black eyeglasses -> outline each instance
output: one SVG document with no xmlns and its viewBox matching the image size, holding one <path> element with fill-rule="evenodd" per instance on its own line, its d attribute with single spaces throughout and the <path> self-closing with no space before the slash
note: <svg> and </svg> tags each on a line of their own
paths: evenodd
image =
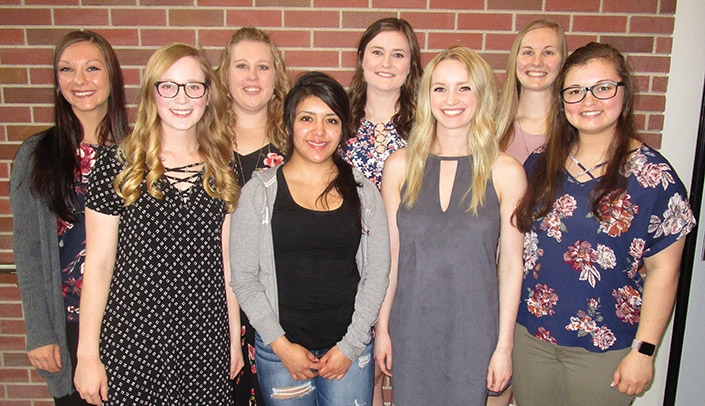
<svg viewBox="0 0 705 406">
<path fill-rule="evenodd" d="M 206 83 L 198 82 L 189 82 L 182 84 L 170 81 L 160 81 L 155 83 L 156 90 L 159 95 L 164 98 L 169 99 L 175 98 L 178 94 L 180 88 L 183 88 L 187 97 L 191 99 L 198 99 L 204 96 L 208 87 Z"/>
<path fill-rule="evenodd" d="M 589 91 L 595 98 L 601 100 L 606 100 L 615 97 L 619 86 L 624 86 L 624 82 L 604 81 L 589 87 L 572 86 L 561 90 L 560 94 L 563 102 L 570 104 L 574 104 L 582 102 Z"/>
</svg>

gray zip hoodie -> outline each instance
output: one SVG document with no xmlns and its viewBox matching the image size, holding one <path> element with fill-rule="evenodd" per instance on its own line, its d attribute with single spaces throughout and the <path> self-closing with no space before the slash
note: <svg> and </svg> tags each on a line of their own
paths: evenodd
<svg viewBox="0 0 705 406">
<path fill-rule="evenodd" d="M 267 346 L 285 333 L 279 322 L 279 312 L 277 283 L 271 224 L 272 211 L 277 191 L 276 173 L 280 166 L 255 173 L 251 180 L 243 187 L 237 208 L 231 219 L 230 260 L 232 275 L 230 283 L 241 307 Z M 385 208 L 377 188 L 357 170 L 353 169 L 355 179 L 363 186 L 357 189 L 361 200 L 362 218 L 362 234 L 356 258 L 358 268 L 361 277 L 356 295 L 354 312 L 346 333 L 337 345 L 341 352 L 351 360 L 357 359 L 371 339 L 370 330 L 375 322 L 389 282 L 390 254 L 388 230 Z"/>
</svg>

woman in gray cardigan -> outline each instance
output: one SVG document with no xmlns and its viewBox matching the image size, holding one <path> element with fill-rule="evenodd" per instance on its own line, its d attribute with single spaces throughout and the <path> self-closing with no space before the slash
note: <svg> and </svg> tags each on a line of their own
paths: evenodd
<svg viewBox="0 0 705 406">
<path fill-rule="evenodd" d="M 57 405 L 86 405 L 74 389 L 72 383 L 78 337 L 79 303 L 82 280 L 83 260 L 85 256 L 84 193 L 99 147 L 119 141 L 128 129 L 122 75 L 117 57 L 108 42 L 99 34 L 89 31 L 74 31 L 65 35 L 56 46 L 54 56 L 54 108 L 55 126 L 27 139 L 18 150 L 13 166 L 10 187 L 10 201 L 13 215 L 14 255 L 25 318 L 28 355 L 31 363 L 45 379 Z"/>
<path fill-rule="evenodd" d="M 349 106 L 344 90 L 335 80 L 324 74 L 312 72 L 301 77 L 288 95 L 285 104 L 285 125 L 293 147 L 287 164 L 256 173 L 244 188 L 231 224 L 231 264 L 233 275 L 231 283 L 240 304 L 257 332 L 255 358 L 262 390 L 268 404 L 284 404 L 294 399 L 311 405 L 344 404 L 369 404 L 372 395 L 373 353 L 370 332 L 387 289 L 389 266 L 389 239 L 384 207 L 376 187 L 341 159 L 339 150 L 351 133 Z"/>
</svg>

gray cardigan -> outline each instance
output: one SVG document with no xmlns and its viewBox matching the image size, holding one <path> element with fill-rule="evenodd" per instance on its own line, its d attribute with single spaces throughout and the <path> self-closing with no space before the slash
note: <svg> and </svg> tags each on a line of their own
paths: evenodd
<svg viewBox="0 0 705 406">
<path fill-rule="evenodd" d="M 37 370 L 46 380 L 50 394 L 55 397 L 61 397 L 73 393 L 72 378 L 72 368 L 66 341 L 65 315 L 59 257 L 57 218 L 48 208 L 46 204 L 32 194 L 30 189 L 31 173 L 35 149 L 42 136 L 54 128 L 28 138 L 20 147 L 13 163 L 10 185 L 10 201 L 13 218 L 13 232 L 14 238 L 13 251 L 24 313 L 27 339 L 27 351 L 51 344 L 59 344 L 62 366 L 61 372 L 53 373 Z"/>
<path fill-rule="evenodd" d="M 272 210 L 276 198 L 277 186 L 276 173 L 279 167 L 253 173 L 252 179 L 243 187 L 237 208 L 231 219 L 230 258 L 232 277 L 230 283 L 242 308 L 266 345 L 285 334 L 278 320 L 279 304 L 271 225 Z M 356 258 L 361 277 L 356 296 L 352 320 L 345 335 L 337 344 L 341 352 L 352 361 L 359 356 L 370 341 L 370 328 L 374 325 L 389 282 L 390 255 L 388 229 L 385 209 L 378 189 L 358 171 L 353 169 L 355 179 L 363 186 L 357 189 L 361 200 L 363 231 Z"/>
</svg>

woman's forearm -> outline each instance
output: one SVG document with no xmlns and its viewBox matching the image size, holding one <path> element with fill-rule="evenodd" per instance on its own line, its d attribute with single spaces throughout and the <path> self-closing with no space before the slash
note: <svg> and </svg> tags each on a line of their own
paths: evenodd
<svg viewBox="0 0 705 406">
<path fill-rule="evenodd" d="M 116 258 L 119 217 L 102 214 L 86 208 L 86 256 L 80 305 L 81 311 L 81 320 L 79 328 L 79 342 L 77 354 L 78 358 L 99 358 L 98 347 L 103 316 L 107 301 Z"/>
</svg>

